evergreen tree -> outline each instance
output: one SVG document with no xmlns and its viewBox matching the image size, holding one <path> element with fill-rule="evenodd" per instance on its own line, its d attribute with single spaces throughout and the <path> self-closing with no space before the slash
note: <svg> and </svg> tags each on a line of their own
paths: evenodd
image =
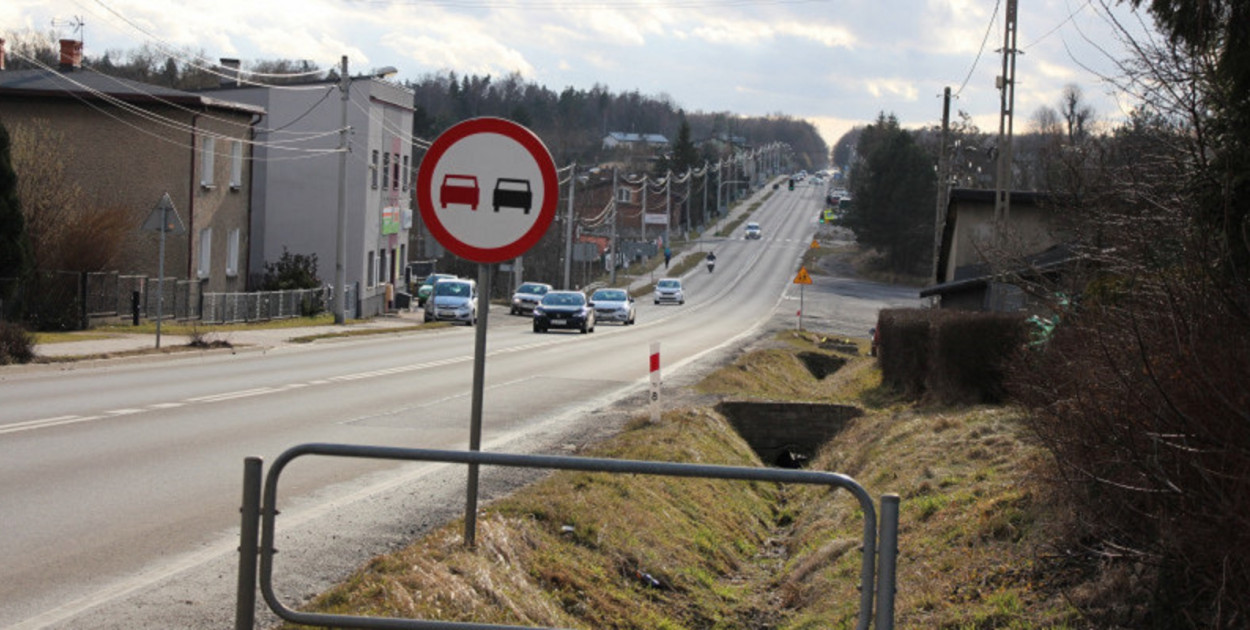
<svg viewBox="0 0 1250 630">
<path fill-rule="evenodd" d="M 4 125 L 0 122 L 0 279 L 24 277 L 30 270 L 31 260 L 24 217 L 17 191 L 17 176 L 12 166 L 10 147 L 10 136 Z M 17 283 L 0 283 L 0 299 L 10 297 L 3 292 L 11 290 Z"/>
<path fill-rule="evenodd" d="M 891 270 L 901 273 L 921 272 L 931 259 L 933 235 L 932 205 L 936 189 L 932 158 L 919 146 L 911 132 L 901 129 L 895 116 L 881 113 L 876 122 L 864 129 L 858 147 L 858 161 L 853 169 L 852 194 L 855 201 L 847 217 L 847 222 L 861 243 L 878 249 L 884 256 Z"/>
</svg>

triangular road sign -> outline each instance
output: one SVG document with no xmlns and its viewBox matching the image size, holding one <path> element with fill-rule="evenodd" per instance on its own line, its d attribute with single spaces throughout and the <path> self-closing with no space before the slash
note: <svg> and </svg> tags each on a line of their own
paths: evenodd
<svg viewBox="0 0 1250 630">
<path fill-rule="evenodd" d="M 803 284 L 808 285 L 812 284 L 812 280 L 805 267 L 801 267 L 798 273 L 792 283 L 799 284 Z"/>
<path fill-rule="evenodd" d="M 819 247 L 819 243 L 818 241 L 814 239 L 811 243 L 809 248 L 812 249 L 818 249 Z"/>
<path fill-rule="evenodd" d="M 164 193 L 157 205 L 148 216 L 141 229 L 148 231 L 164 232 L 174 234 L 186 234 L 186 229 L 179 216 L 168 193 Z"/>
</svg>

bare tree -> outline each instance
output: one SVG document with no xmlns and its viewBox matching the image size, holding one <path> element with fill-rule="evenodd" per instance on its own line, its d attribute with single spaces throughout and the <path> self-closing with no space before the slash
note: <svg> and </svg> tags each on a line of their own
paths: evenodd
<svg viewBox="0 0 1250 630">
<path fill-rule="evenodd" d="M 67 159 L 72 157 L 70 146 L 63 133 L 46 120 L 36 119 L 31 123 L 14 125 L 12 129 L 12 163 L 18 179 L 17 192 L 21 202 L 36 270 L 102 271 L 111 268 L 121 250 L 125 238 L 134 229 L 127 210 L 108 203 L 91 203 L 81 189 L 67 174 Z"/>
</svg>

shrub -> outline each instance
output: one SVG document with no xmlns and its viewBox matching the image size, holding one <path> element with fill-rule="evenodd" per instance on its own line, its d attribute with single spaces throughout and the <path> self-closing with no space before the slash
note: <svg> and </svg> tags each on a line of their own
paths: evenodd
<svg viewBox="0 0 1250 630">
<path fill-rule="evenodd" d="M 911 396 L 923 395 L 929 355 L 929 311 L 913 309 L 887 309 L 880 312 L 877 325 L 881 339 L 878 354 L 884 385 Z"/>
<path fill-rule="evenodd" d="M 34 349 L 35 341 L 33 335 L 20 325 L 0 320 L 0 365 L 5 365 L 19 363 L 27 363 L 34 359 Z"/>
<path fill-rule="evenodd" d="M 1015 314 L 923 309 L 887 309 L 880 313 L 878 323 L 881 334 L 879 354 L 883 384 L 912 398 L 926 397 L 932 402 L 943 404 L 974 403 L 1002 403 L 1007 397 L 1005 378 L 1007 366 L 1025 343 L 1026 335 L 1023 316 Z"/>
<path fill-rule="evenodd" d="M 1077 505 L 1083 529 L 1074 534 L 1082 544 L 1069 546 L 1092 563 L 1152 568 L 1154 627 L 1245 628 L 1250 612 L 1250 512 L 1250 321 L 1241 305 L 1193 273 L 1183 277 L 1184 286 L 1165 286 L 1183 275 L 1136 282 L 1132 290 L 1086 300 L 1078 310 L 1067 315 L 1044 350 L 1030 353 L 1010 378 L 1013 395 L 1033 409 L 1029 424 L 1062 466 L 1064 486 Z"/>
<path fill-rule="evenodd" d="M 926 390 L 936 403 L 951 404 L 1003 403 L 1007 397 L 1005 375 L 1009 365 L 1014 359 L 1026 340 L 1023 315 L 1000 313 L 948 313 L 935 319 L 931 331 L 929 369 L 926 379 Z"/>
</svg>

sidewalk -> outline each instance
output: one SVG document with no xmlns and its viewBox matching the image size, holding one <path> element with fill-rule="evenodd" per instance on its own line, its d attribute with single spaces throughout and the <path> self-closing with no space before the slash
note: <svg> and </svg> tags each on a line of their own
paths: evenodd
<svg viewBox="0 0 1250 630">
<path fill-rule="evenodd" d="M 326 325 L 288 328 L 244 329 L 208 333 L 204 337 L 210 342 L 217 340 L 228 342 L 234 347 L 269 348 L 291 343 L 296 338 L 358 330 L 400 328 L 422 323 L 421 314 L 404 312 L 343 325 Z M 156 334 L 143 333 L 139 334 L 117 333 L 105 338 L 90 338 L 79 341 L 69 341 L 35 345 L 35 356 L 52 358 L 89 357 L 156 349 Z M 161 349 L 188 345 L 191 340 L 188 336 L 161 333 Z M 96 331 L 83 331 L 82 337 L 94 337 L 100 333 Z"/>
</svg>

